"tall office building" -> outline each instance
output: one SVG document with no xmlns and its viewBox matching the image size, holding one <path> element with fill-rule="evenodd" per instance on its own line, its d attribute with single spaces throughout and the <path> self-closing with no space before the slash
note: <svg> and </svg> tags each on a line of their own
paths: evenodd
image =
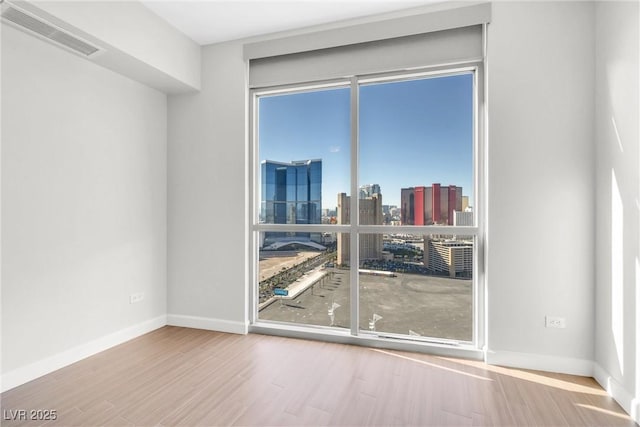
<svg viewBox="0 0 640 427">
<path fill-rule="evenodd" d="M 376 193 L 372 196 L 359 200 L 359 223 L 362 225 L 382 225 L 384 217 L 382 211 L 382 194 Z M 360 234 L 359 239 L 359 260 L 376 259 L 381 259 L 383 248 L 383 234 Z M 342 265 L 349 264 L 350 254 L 350 238 L 348 234 L 344 233 L 339 233 L 337 239 L 337 264 Z M 338 210 L 337 214 L 338 224 L 349 224 L 350 202 L 350 197 L 343 193 L 338 193 Z"/>
<path fill-rule="evenodd" d="M 359 187 L 359 198 L 361 199 L 365 199 L 371 197 L 375 194 L 381 194 L 380 188 L 379 184 L 366 184 Z"/>
<path fill-rule="evenodd" d="M 401 188 L 401 210 L 400 214 L 401 218 L 401 225 L 414 225 L 415 219 L 415 198 L 414 187 L 407 188 Z"/>
<path fill-rule="evenodd" d="M 453 212 L 462 210 L 462 187 L 458 187 L 454 185 L 445 186 L 435 183 L 431 187 L 420 186 L 405 188 L 401 189 L 401 221 L 402 225 L 425 225 L 440 224 L 453 225 L 454 217 Z"/>
<path fill-rule="evenodd" d="M 270 224 L 321 224 L 322 174 L 322 161 L 318 159 L 310 160 L 294 161 L 289 163 L 266 160 L 261 162 L 261 213 L 260 222 Z M 318 243 L 322 241 L 320 233 L 302 233 L 266 232 L 264 236 L 264 243 L 269 244 L 281 240 L 311 240 Z"/>
</svg>

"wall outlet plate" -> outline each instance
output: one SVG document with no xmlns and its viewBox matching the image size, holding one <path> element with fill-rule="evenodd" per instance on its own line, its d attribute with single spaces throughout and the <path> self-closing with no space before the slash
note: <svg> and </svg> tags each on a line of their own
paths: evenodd
<svg viewBox="0 0 640 427">
<path fill-rule="evenodd" d="M 135 293 L 130 295 L 130 304 L 138 303 L 144 299 L 144 293 L 140 292 L 141 293 Z"/>
<path fill-rule="evenodd" d="M 545 327 L 550 328 L 566 328 L 566 319 L 562 317 L 549 316 L 545 316 Z"/>
</svg>

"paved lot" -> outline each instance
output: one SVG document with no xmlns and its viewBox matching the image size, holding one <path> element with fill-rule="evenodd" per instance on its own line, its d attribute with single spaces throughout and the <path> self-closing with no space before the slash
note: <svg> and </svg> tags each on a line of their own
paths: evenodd
<svg viewBox="0 0 640 427">
<path fill-rule="evenodd" d="M 376 276 L 360 274 L 360 329 L 369 330 L 369 322 L 375 313 L 383 318 L 376 322 L 376 331 L 403 334 L 415 333 L 424 336 L 468 341 L 472 340 L 472 281 L 410 274 L 399 274 L 395 277 Z M 349 278 L 349 270 L 329 269 L 329 276 L 322 284 L 318 284 L 308 289 L 293 300 L 276 301 L 259 312 L 259 319 L 327 326 L 332 323 L 327 309 L 335 302 L 341 306 L 335 310 L 334 326 L 338 327 L 349 328 L 349 309 L 350 305 Z"/>
</svg>

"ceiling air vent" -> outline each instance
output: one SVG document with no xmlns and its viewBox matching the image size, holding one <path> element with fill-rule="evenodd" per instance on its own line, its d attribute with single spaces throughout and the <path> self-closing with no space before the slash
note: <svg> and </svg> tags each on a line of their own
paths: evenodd
<svg viewBox="0 0 640 427">
<path fill-rule="evenodd" d="M 2 18 L 11 23 L 19 28 L 38 35 L 47 40 L 51 41 L 86 57 L 88 57 L 101 50 L 97 47 L 92 45 L 65 31 L 60 29 L 45 21 L 4 2 L 1 14 Z"/>
</svg>

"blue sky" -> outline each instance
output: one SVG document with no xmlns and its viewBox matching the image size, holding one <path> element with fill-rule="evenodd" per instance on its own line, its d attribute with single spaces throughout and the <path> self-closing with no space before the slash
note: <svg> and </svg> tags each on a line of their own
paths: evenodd
<svg viewBox="0 0 640 427">
<path fill-rule="evenodd" d="M 463 186 L 463 195 L 472 197 L 473 133 L 472 74 L 397 82 L 363 85 L 360 89 L 360 171 L 359 184 L 380 184 L 384 204 L 400 205 L 400 188 L 435 184 Z M 323 160 L 323 208 L 335 209 L 338 192 L 350 193 L 350 88 L 338 88 L 311 92 L 261 97 L 259 103 L 259 135 L 260 159 L 286 162 L 317 158 Z"/>
</svg>

